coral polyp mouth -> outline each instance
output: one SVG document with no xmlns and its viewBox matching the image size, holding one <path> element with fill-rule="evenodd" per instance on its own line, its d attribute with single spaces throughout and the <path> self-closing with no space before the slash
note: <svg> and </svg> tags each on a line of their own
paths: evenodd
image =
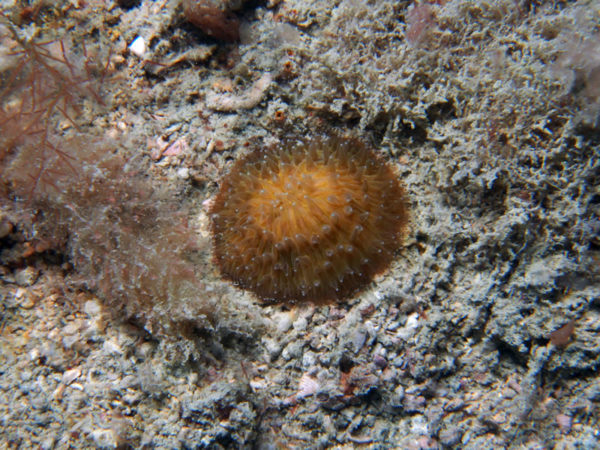
<svg viewBox="0 0 600 450">
<path fill-rule="evenodd" d="M 256 150 L 238 162 L 224 180 L 211 211 L 216 263 L 224 276 L 243 288 L 251 290 L 264 300 L 279 301 L 311 300 L 316 302 L 342 299 L 351 295 L 370 282 L 373 277 L 388 266 L 400 244 L 408 219 L 407 203 L 403 189 L 390 167 L 360 140 L 336 137 L 291 143 L 285 142 L 273 148 Z"/>
</svg>

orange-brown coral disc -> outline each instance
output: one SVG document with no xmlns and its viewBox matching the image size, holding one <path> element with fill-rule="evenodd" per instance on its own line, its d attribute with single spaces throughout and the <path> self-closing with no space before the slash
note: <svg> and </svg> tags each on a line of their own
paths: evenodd
<svg viewBox="0 0 600 450">
<path fill-rule="evenodd" d="M 294 142 L 287 141 L 272 148 L 256 150 L 238 162 L 224 179 L 211 211 L 216 263 L 224 276 L 243 288 L 251 290 L 264 300 L 279 301 L 309 300 L 318 301 L 341 299 L 354 293 L 388 266 L 400 244 L 408 218 L 407 204 L 404 191 L 390 167 L 360 140 L 336 137 Z"/>
</svg>

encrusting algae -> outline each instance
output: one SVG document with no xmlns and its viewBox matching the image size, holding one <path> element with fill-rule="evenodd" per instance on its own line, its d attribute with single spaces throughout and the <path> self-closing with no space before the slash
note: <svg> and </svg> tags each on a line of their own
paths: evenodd
<svg viewBox="0 0 600 450">
<path fill-rule="evenodd" d="M 359 139 L 335 137 L 292 142 L 286 141 L 274 147 L 255 150 L 236 164 L 225 178 L 211 210 L 216 263 L 225 277 L 244 289 L 249 289 L 266 301 L 294 301 L 307 300 L 317 302 L 342 299 L 350 296 L 370 282 L 373 277 L 387 268 L 399 246 L 408 221 L 408 208 L 405 193 L 391 167 Z"/>
</svg>

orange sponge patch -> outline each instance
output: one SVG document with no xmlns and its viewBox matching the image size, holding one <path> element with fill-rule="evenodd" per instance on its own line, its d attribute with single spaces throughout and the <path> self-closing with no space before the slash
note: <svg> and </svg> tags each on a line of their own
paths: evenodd
<svg viewBox="0 0 600 450">
<path fill-rule="evenodd" d="M 223 182 L 211 212 L 216 262 L 224 276 L 240 286 L 253 291 L 262 299 L 276 301 L 312 300 L 317 301 L 341 299 L 354 293 L 387 267 L 400 243 L 408 218 L 405 194 L 391 168 L 358 139 L 330 138 L 311 142 L 285 143 L 275 148 L 257 150 L 238 162 Z"/>
</svg>

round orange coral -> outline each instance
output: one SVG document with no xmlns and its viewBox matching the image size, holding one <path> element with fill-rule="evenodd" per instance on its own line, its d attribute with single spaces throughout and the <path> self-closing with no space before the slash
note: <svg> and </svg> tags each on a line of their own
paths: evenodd
<svg viewBox="0 0 600 450">
<path fill-rule="evenodd" d="M 243 288 L 251 290 L 264 300 L 281 301 L 307 300 L 316 301 L 341 299 L 354 293 L 389 265 L 399 245 L 408 220 L 407 204 L 404 191 L 390 167 L 360 140 L 335 137 L 310 141 L 286 142 L 272 148 L 256 150 L 238 162 L 225 178 L 211 210 L 216 262 L 224 276 Z"/>
</svg>

